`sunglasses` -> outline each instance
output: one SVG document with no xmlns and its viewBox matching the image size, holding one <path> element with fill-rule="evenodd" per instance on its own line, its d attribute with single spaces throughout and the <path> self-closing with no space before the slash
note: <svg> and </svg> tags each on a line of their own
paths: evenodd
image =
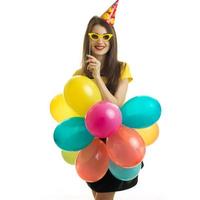
<svg viewBox="0 0 200 200">
<path fill-rule="evenodd" d="M 103 38 L 104 41 L 108 41 L 112 38 L 113 34 L 106 33 L 104 34 L 92 33 L 88 33 L 89 36 L 91 40 L 96 41 L 100 39 L 101 38 Z"/>
</svg>

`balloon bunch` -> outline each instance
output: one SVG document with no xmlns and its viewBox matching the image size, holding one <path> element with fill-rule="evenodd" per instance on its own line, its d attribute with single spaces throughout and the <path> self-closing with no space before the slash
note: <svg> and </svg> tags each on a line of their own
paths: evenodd
<svg viewBox="0 0 200 200">
<path fill-rule="evenodd" d="M 75 164 L 78 175 L 84 180 L 90 182 L 94 182 L 101 179 L 109 169 L 113 175 L 118 179 L 126 181 L 133 179 L 137 176 L 141 168 L 141 163 L 144 157 L 146 146 L 151 144 L 157 139 L 159 132 L 158 126 L 156 123 L 161 114 L 161 108 L 159 102 L 154 98 L 147 96 L 139 96 L 129 99 L 121 108 L 107 101 L 102 101 L 101 95 L 99 90 L 95 83 L 87 77 L 78 75 L 71 78 L 66 84 L 64 88 L 64 94 L 60 94 L 53 98 L 50 105 L 50 111 L 54 119 L 61 123 L 55 128 L 54 135 L 54 140 L 58 147 L 62 149 L 62 155 L 65 161 L 71 164 Z M 107 140 L 105 142 L 101 140 Z"/>
</svg>

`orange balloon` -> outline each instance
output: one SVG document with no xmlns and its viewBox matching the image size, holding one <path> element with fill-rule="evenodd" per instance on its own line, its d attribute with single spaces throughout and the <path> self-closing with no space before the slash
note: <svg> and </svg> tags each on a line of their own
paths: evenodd
<svg viewBox="0 0 200 200">
<path fill-rule="evenodd" d="M 121 126 L 116 133 L 115 132 L 112 136 L 108 137 L 106 145 L 111 160 L 117 165 L 121 167 L 127 168 L 136 166 L 137 165 L 143 160 L 145 152 L 145 144 L 143 140 L 139 134 L 133 129 L 123 126 Z"/>
<path fill-rule="evenodd" d="M 107 153 L 106 146 L 102 141 L 96 138 L 89 146 L 79 152 L 76 162 L 76 170 L 79 176 L 84 180 L 88 182 L 95 182 L 99 180 L 104 176 L 108 169 L 109 163 L 109 158 Z"/>
</svg>

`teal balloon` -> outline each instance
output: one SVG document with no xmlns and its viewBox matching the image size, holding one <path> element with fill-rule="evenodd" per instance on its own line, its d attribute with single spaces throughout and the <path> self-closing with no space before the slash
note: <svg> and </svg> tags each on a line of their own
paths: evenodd
<svg viewBox="0 0 200 200">
<path fill-rule="evenodd" d="M 152 125 L 160 118 L 161 112 L 161 107 L 159 102 L 155 99 L 151 97 L 147 96 L 137 96 L 133 98 L 132 98 L 125 103 L 120 109 L 122 113 L 123 124 L 131 128 L 145 128 Z"/>
<path fill-rule="evenodd" d="M 125 181 L 129 181 L 137 177 L 141 168 L 141 163 L 136 166 L 132 168 L 123 168 L 118 166 L 114 163 L 111 160 L 109 164 L 109 169 L 113 176 L 118 179 L 121 180 Z"/>
<path fill-rule="evenodd" d="M 84 118 L 78 117 L 73 117 L 62 122 L 57 126 L 54 132 L 54 140 L 58 147 L 59 147 L 63 150 L 70 151 L 77 151 L 82 149 L 89 145 L 93 140 L 94 138 L 88 131 L 85 126 L 85 123 Z"/>
</svg>

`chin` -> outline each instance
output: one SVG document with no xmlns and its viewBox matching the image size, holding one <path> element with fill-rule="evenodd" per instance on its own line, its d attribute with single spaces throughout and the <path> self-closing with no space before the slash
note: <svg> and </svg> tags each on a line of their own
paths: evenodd
<svg viewBox="0 0 200 200">
<path fill-rule="evenodd" d="M 94 55 L 101 56 L 105 55 L 107 53 L 98 53 L 94 52 Z"/>
<path fill-rule="evenodd" d="M 107 54 L 108 50 L 103 50 L 105 51 L 93 51 L 93 54 L 101 56 Z"/>
</svg>

